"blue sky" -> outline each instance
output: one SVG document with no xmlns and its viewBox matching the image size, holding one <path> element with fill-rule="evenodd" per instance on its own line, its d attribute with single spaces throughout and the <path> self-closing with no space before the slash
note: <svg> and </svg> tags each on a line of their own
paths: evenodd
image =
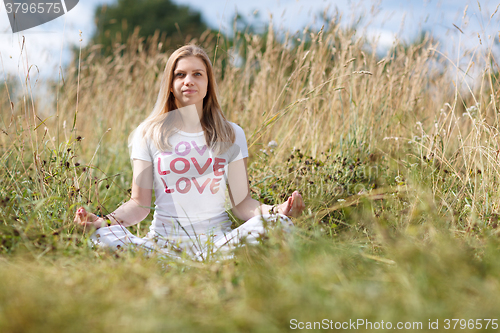
<svg viewBox="0 0 500 333">
<path fill-rule="evenodd" d="M 361 31 L 371 37 L 379 37 L 379 43 L 381 48 L 390 46 L 395 38 L 410 39 L 423 29 L 430 31 L 441 40 L 445 52 L 453 54 L 465 48 L 473 48 L 479 45 L 478 32 L 484 45 L 491 45 L 494 37 L 499 40 L 500 10 L 490 19 L 498 5 L 498 1 L 480 1 L 480 9 L 477 1 L 463 0 L 414 0 L 402 1 L 390 0 L 368 1 L 294 0 L 254 0 L 250 1 L 222 0 L 172 0 L 178 4 L 188 5 L 201 12 L 208 24 L 227 33 L 231 31 L 231 20 L 237 12 L 249 22 L 256 24 L 269 22 L 272 13 L 275 28 L 295 32 L 314 22 L 314 16 L 328 7 L 332 13 L 336 8 L 343 13 L 343 23 L 348 25 L 353 14 L 363 15 Z M 68 61 L 70 45 L 86 45 L 93 32 L 93 13 L 96 6 L 101 3 L 109 3 L 113 1 L 81 0 L 76 7 L 65 15 L 41 26 L 23 32 L 12 34 L 3 1 L 0 0 L 0 77 L 8 74 L 22 77 L 26 75 L 28 66 L 36 65 L 42 78 L 57 75 L 59 65 Z M 467 5 L 467 14 L 464 21 L 462 16 Z M 453 25 L 457 25 L 465 33 L 461 33 Z M 26 48 L 21 51 L 24 38 Z M 376 14 L 370 10 L 374 7 Z"/>
</svg>

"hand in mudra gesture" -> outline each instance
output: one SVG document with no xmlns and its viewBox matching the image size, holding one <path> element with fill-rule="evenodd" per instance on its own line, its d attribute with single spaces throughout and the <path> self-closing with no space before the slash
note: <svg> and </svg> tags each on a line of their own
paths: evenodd
<svg viewBox="0 0 500 333">
<path fill-rule="evenodd" d="M 85 230 L 90 230 L 97 229 L 104 226 L 108 226 L 108 221 L 90 212 L 88 212 L 81 206 L 76 212 L 74 222 L 77 226 Z"/>
<path fill-rule="evenodd" d="M 303 199 L 301 195 L 298 191 L 294 191 L 290 197 L 283 203 L 279 205 L 277 205 L 277 212 L 284 215 L 291 217 L 297 217 L 301 214 L 305 207 L 305 205 Z"/>
</svg>

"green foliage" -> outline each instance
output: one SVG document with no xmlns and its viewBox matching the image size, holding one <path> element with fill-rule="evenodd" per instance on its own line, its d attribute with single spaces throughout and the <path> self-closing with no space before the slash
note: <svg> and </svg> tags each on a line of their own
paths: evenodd
<svg viewBox="0 0 500 333">
<path fill-rule="evenodd" d="M 118 2 L 110 5 L 102 5 L 98 6 L 95 12 L 96 31 L 92 37 L 93 43 L 102 45 L 105 53 L 110 55 L 114 43 L 125 43 L 138 27 L 140 37 L 148 37 L 153 35 L 158 32 L 165 37 L 170 38 L 170 45 L 175 46 L 184 44 L 186 40 L 198 37 L 208 28 L 205 22 L 204 22 L 200 13 L 194 11 L 187 6 L 177 5 L 170 0 L 118 0 Z"/>
</svg>

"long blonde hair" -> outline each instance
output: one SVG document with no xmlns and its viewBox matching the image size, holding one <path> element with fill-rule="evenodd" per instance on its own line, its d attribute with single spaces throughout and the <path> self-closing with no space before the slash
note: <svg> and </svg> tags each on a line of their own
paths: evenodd
<svg viewBox="0 0 500 333">
<path fill-rule="evenodd" d="M 207 93 L 203 100 L 203 113 L 200 121 L 203 129 L 206 142 L 208 147 L 218 154 L 225 152 L 235 142 L 235 134 L 233 128 L 224 116 L 221 110 L 217 95 L 217 88 L 212 65 L 208 56 L 204 50 L 200 47 L 195 45 L 185 45 L 174 51 L 168 60 L 163 75 L 157 100 L 152 112 L 144 122 L 143 137 L 151 139 L 159 151 L 168 151 L 173 149 L 168 140 L 168 138 L 176 132 L 176 125 L 179 120 L 175 113 L 170 112 L 178 108 L 175 102 L 175 97 L 172 91 L 174 75 L 174 71 L 180 58 L 195 56 L 204 62 L 206 69 L 208 80 Z"/>
</svg>

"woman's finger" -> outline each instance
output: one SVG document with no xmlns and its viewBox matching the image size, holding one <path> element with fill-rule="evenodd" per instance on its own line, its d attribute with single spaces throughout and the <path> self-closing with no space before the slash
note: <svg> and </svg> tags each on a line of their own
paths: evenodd
<svg viewBox="0 0 500 333">
<path fill-rule="evenodd" d="M 305 205 L 303 199 L 301 195 L 298 191 L 294 191 L 292 195 L 294 204 L 292 208 L 296 216 L 300 215 L 300 214 L 303 210 L 305 207 Z"/>
<path fill-rule="evenodd" d="M 298 208 L 299 200 L 300 195 L 299 195 L 297 191 L 294 191 L 292 194 L 292 201 L 293 205 L 292 210 L 293 208 L 297 209 Z"/>
<path fill-rule="evenodd" d="M 74 223 L 81 223 L 82 221 L 82 212 L 83 208 L 81 206 L 76 212 L 75 214 Z"/>
<path fill-rule="evenodd" d="M 298 193 L 298 202 L 297 207 L 298 205 L 299 209 L 303 210 L 305 207 L 305 205 L 302 197 L 300 193 Z"/>
<path fill-rule="evenodd" d="M 283 215 L 287 215 L 287 217 L 290 212 L 292 207 L 292 197 L 290 197 L 281 205 L 285 205 L 284 206 L 282 213 Z"/>
</svg>

